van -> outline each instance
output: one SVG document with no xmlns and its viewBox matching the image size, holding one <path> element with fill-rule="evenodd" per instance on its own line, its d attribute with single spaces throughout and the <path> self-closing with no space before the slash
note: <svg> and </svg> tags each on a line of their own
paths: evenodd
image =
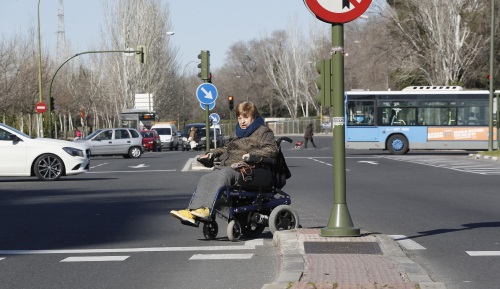
<svg viewBox="0 0 500 289">
<path fill-rule="evenodd" d="M 174 150 L 172 149 L 178 150 L 179 146 L 179 139 L 177 129 L 175 125 L 173 124 L 167 123 L 169 124 L 156 124 L 151 127 L 152 130 L 156 130 L 158 133 L 160 137 L 162 146 L 162 149 L 169 148 L 169 150 Z"/>
</svg>

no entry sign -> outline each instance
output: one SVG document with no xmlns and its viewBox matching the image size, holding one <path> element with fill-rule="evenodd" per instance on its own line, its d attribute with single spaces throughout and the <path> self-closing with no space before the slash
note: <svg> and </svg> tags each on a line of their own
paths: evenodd
<svg viewBox="0 0 500 289">
<path fill-rule="evenodd" d="M 36 104 L 36 110 L 38 113 L 42 113 L 46 111 L 46 104 L 44 102 L 40 102 Z"/>
<path fill-rule="evenodd" d="M 305 4 L 309 9 L 316 17 L 322 21 L 329 23 L 346 23 L 356 19 L 364 13 L 368 8 L 373 0 L 303 0 Z"/>
</svg>

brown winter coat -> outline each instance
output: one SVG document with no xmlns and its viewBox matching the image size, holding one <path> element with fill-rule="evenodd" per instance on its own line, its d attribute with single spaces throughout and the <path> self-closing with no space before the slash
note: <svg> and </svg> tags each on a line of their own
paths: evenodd
<svg viewBox="0 0 500 289">
<path fill-rule="evenodd" d="M 252 156 L 274 158 L 278 155 L 278 148 L 276 144 L 274 134 L 272 130 L 265 126 L 261 126 L 253 132 L 249 137 L 234 139 L 226 144 L 223 148 L 216 149 L 212 151 L 215 157 L 219 157 L 222 166 L 229 166 L 234 163 L 242 161 L 242 156 L 248 153 Z"/>
</svg>

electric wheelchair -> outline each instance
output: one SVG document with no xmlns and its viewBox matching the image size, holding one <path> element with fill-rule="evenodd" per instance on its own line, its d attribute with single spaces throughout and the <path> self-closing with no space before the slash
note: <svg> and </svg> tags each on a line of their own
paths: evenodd
<svg viewBox="0 0 500 289">
<path fill-rule="evenodd" d="M 271 232 L 294 229 L 299 227 L 299 218 L 297 212 L 290 206 L 291 202 L 290 196 L 280 189 L 286 184 L 286 179 L 291 176 L 281 151 L 281 141 L 293 142 L 289 137 L 281 137 L 276 142 L 279 149 L 278 158 L 245 159 L 245 163 L 249 166 L 238 179 L 238 184 L 231 186 L 225 186 L 218 189 L 217 195 L 210 209 L 210 214 L 207 218 L 198 220 L 203 224 L 203 235 L 208 241 L 216 238 L 219 230 L 216 218 L 227 222 L 227 236 L 230 241 L 238 241 L 242 235 L 247 238 L 256 238 L 268 227 Z M 202 159 L 198 160 L 205 166 L 212 166 Z"/>
</svg>

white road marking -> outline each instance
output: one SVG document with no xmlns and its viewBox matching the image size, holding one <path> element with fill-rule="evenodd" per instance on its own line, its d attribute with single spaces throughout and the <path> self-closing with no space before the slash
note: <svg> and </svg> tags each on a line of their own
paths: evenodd
<svg viewBox="0 0 500 289">
<path fill-rule="evenodd" d="M 374 161 L 358 161 L 358 163 L 366 163 L 374 165 L 378 165 L 378 162 Z"/>
<path fill-rule="evenodd" d="M 140 164 L 136 166 L 128 166 L 131 168 L 142 168 L 149 167 L 149 165 L 141 164 Z"/>
<path fill-rule="evenodd" d="M 427 249 L 416 242 L 410 239 L 408 239 L 408 237 L 404 235 L 389 235 L 389 237 L 391 237 L 401 246 L 408 250 L 425 250 Z"/>
<path fill-rule="evenodd" d="M 96 172 L 90 171 L 86 173 L 88 174 L 98 174 L 115 173 L 136 173 L 153 172 L 174 172 L 177 170 L 175 169 L 171 170 L 149 170 L 131 171 L 110 171 Z"/>
<path fill-rule="evenodd" d="M 192 251 L 212 251 L 235 250 L 253 250 L 257 246 L 263 246 L 263 239 L 257 239 L 255 240 L 246 241 L 244 245 L 216 246 L 185 247 L 162 247 L 140 248 L 132 248 L 100 249 L 72 249 L 50 250 L 0 250 L 0 255 L 23 255 L 46 254 L 84 254 L 107 253 L 130 253 L 153 252 L 169 252 Z"/>
<path fill-rule="evenodd" d="M 62 260 L 59 262 L 100 262 L 119 261 L 123 261 L 130 257 L 131 256 L 89 256 L 87 257 L 69 257 Z"/>
<path fill-rule="evenodd" d="M 419 164 L 434 167 L 448 169 L 467 173 L 471 173 L 483 175 L 500 175 L 500 168 L 494 163 L 478 163 L 471 161 L 464 161 L 463 159 L 459 159 L 448 157 L 436 157 L 436 156 L 425 158 L 427 157 L 406 155 L 407 156 L 381 156 L 384 158 L 399 161 Z"/>
<path fill-rule="evenodd" d="M 6 259 L 4 258 L 0 258 L 0 260 Z"/>
<path fill-rule="evenodd" d="M 486 256 L 500 256 L 500 251 L 466 251 L 467 254 L 471 256 L 477 256 L 481 257 Z"/>
<path fill-rule="evenodd" d="M 90 169 L 92 169 L 105 165 L 109 164 L 107 163 L 101 163 L 103 164 L 98 164 L 94 166 L 90 167 Z"/>
<path fill-rule="evenodd" d="M 188 260 L 220 260 L 239 259 L 251 259 L 253 255 L 254 254 L 195 254 Z"/>
<path fill-rule="evenodd" d="M 318 160 L 315 158 L 308 158 L 312 160 L 313 160 L 322 164 L 324 164 L 328 166 L 334 166 L 332 164 L 328 163 Z"/>
</svg>

